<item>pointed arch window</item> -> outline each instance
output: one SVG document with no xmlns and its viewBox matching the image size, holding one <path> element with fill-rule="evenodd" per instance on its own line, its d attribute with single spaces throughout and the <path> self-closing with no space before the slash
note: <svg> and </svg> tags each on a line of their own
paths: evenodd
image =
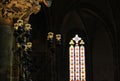
<svg viewBox="0 0 120 81">
<path fill-rule="evenodd" d="M 74 38 L 71 39 L 73 40 L 70 40 L 69 46 L 70 44 L 69 51 L 69 81 L 86 81 L 86 75 L 85 60 L 85 48 L 84 44 L 85 44 L 81 37 L 80 37 L 76 34 Z"/>
</svg>

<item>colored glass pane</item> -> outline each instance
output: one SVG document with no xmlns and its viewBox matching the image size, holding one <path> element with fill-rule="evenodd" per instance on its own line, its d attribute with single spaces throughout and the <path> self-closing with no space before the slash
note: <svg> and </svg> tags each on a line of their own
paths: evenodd
<svg viewBox="0 0 120 81">
<path fill-rule="evenodd" d="M 69 72 L 70 70 L 69 74 L 70 78 L 69 76 L 70 80 L 68 81 L 86 81 L 86 77 L 85 79 L 86 74 L 84 73 L 86 73 L 85 70 L 86 72 L 85 67 L 85 49 L 84 44 L 85 44 L 81 37 L 80 37 L 77 35 L 76 34 L 74 38 L 71 39 L 73 40 L 70 40 L 70 41 L 69 45 L 70 43 L 69 52 L 69 69 L 70 67 Z"/>
</svg>

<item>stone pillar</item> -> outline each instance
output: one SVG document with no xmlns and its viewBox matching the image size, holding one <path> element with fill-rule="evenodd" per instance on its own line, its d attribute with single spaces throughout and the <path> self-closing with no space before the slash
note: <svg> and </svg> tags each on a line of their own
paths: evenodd
<svg viewBox="0 0 120 81">
<path fill-rule="evenodd" d="M 16 61 L 12 59 L 14 58 L 14 56 L 13 52 L 13 48 L 12 50 L 14 44 L 13 43 L 14 39 L 13 38 L 13 28 L 14 20 L 16 23 L 16 20 L 20 19 L 27 23 L 29 20 L 30 15 L 33 13 L 35 13 L 35 14 L 39 12 L 41 8 L 40 4 L 38 4 L 43 2 L 46 6 L 49 6 L 46 1 L 47 0 L 0 0 L 0 81 L 15 81 L 11 78 L 13 78 L 14 67 L 13 66 L 13 61 Z"/>
<path fill-rule="evenodd" d="M 11 62 L 12 59 L 9 58 L 12 58 L 13 54 L 12 56 L 13 52 L 12 50 L 13 38 L 13 32 L 12 28 L 8 25 L 1 23 L 0 24 L 0 81 L 9 81 L 10 80 L 10 76 Z"/>
</svg>

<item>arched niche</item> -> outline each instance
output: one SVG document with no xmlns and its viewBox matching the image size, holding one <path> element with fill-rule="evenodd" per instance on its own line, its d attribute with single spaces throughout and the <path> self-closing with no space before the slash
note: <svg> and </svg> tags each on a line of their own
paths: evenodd
<svg viewBox="0 0 120 81">
<path fill-rule="evenodd" d="M 86 49 L 87 56 L 86 54 L 87 62 L 86 60 L 87 68 L 87 80 L 90 81 L 113 81 L 114 79 L 114 71 L 113 66 L 114 68 L 113 61 L 113 49 L 110 37 L 110 32 L 108 28 L 109 28 L 107 24 L 101 16 L 100 16 L 96 13 L 90 10 L 90 12 L 85 12 L 81 10 L 74 10 L 70 12 L 69 12 L 64 16 L 63 23 L 61 28 L 61 32 L 63 36 L 64 42 L 64 50 L 63 54 L 65 54 L 64 57 L 63 65 L 64 65 L 63 75 L 61 75 L 64 81 L 68 81 L 69 80 L 69 76 L 68 65 L 69 65 L 68 58 L 68 43 L 71 38 L 76 34 L 77 34 L 85 40 L 87 44 L 86 45 L 87 51 Z"/>
<path fill-rule="evenodd" d="M 90 62 L 90 59 L 87 58 L 91 57 L 88 55 L 91 55 L 87 53 L 89 53 L 88 49 L 87 45 L 88 46 L 87 36 L 85 27 L 83 21 L 82 21 L 80 16 L 79 13 L 78 14 L 76 10 L 72 10 L 74 11 L 71 11 L 67 13 L 66 14 L 64 17 L 61 29 L 61 33 L 63 36 L 63 44 L 64 42 L 63 46 L 64 50 L 63 51 L 63 59 L 62 63 L 63 61 L 62 65 L 65 66 L 61 69 L 63 69 L 63 72 L 59 75 L 57 76 L 63 81 L 63 80 L 65 81 L 69 81 L 69 43 L 72 38 L 77 34 L 87 43 L 85 44 L 86 50 L 86 65 L 90 67 L 91 67 L 90 64 L 91 60 Z M 86 67 L 87 78 L 85 78 L 89 81 L 90 73 L 89 75 L 90 71 L 90 68 Z"/>
<path fill-rule="evenodd" d="M 92 68 L 93 72 L 92 70 L 93 81 L 114 81 L 114 70 L 113 66 L 114 68 L 113 57 L 113 48 L 112 41 L 110 37 L 111 37 L 110 34 L 111 32 L 109 30 L 108 23 L 106 23 L 104 19 L 96 13 L 94 11 L 90 10 L 87 11 L 87 12 L 81 9 L 82 10 L 77 12 L 80 14 L 80 15 L 84 23 L 87 33 L 89 39 L 90 47 L 90 52 L 92 60 Z"/>
<path fill-rule="evenodd" d="M 85 31 L 85 28 L 83 23 L 78 13 L 74 10 L 70 12 L 69 12 L 64 16 L 62 26 L 60 30 L 60 32 L 64 35 L 66 35 L 68 32 L 73 33 L 74 31 Z M 80 33 L 81 32 L 79 32 L 79 33 Z"/>
</svg>

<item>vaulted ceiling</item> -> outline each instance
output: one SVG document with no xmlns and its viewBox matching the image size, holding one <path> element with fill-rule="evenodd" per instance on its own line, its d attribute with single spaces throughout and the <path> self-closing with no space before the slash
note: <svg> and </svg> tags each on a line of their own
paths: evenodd
<svg viewBox="0 0 120 81">
<path fill-rule="evenodd" d="M 34 34 L 37 34 L 34 36 L 33 34 L 33 38 L 34 37 L 41 34 L 42 37 L 43 38 L 45 38 L 48 32 L 51 31 L 55 33 L 61 33 L 66 32 L 67 35 L 67 31 L 71 31 L 73 29 L 70 27 L 74 20 L 75 20 L 74 26 L 75 24 L 76 26 L 76 27 L 84 29 L 84 32 L 90 37 L 94 35 L 97 28 L 100 28 L 99 24 L 102 23 L 104 24 L 105 31 L 110 35 L 110 39 L 113 41 L 114 38 L 115 40 L 115 42 L 119 40 L 114 37 L 120 37 L 118 36 L 120 29 L 119 25 L 120 27 L 119 20 L 120 20 L 119 3 L 117 0 L 82 0 L 53 0 L 51 7 L 48 8 L 43 5 L 45 4 L 41 4 L 42 6 L 41 11 L 36 15 L 32 15 L 30 19 L 30 24 L 31 22 L 33 27 L 33 31 L 35 30 Z M 69 22 L 65 28 L 64 25 L 66 21 Z M 97 24 L 96 25 L 96 26 L 93 25 Z M 82 26 L 79 25 L 81 24 Z M 40 34 L 38 34 L 39 32 Z M 74 27 L 75 29 L 75 26 Z M 65 32 L 64 31 L 65 29 Z"/>
<path fill-rule="evenodd" d="M 30 22 L 34 22 L 34 24 L 37 24 L 38 23 L 43 25 L 44 27 L 40 27 L 45 31 L 44 29 L 45 27 L 46 25 L 46 31 L 55 31 L 59 32 L 59 31 L 61 28 L 65 17 L 69 12 L 74 11 L 80 16 L 82 21 L 82 16 L 84 16 L 84 17 L 88 15 L 88 16 L 91 16 L 96 18 L 107 25 L 108 26 L 108 30 L 109 30 L 114 33 L 118 32 L 119 28 L 119 23 L 118 23 L 120 19 L 119 16 L 120 16 L 119 13 L 119 8 L 118 3 L 120 3 L 116 0 L 96 0 L 98 1 L 94 0 L 70 0 L 72 1 L 68 0 L 53 0 L 53 2 L 50 8 L 46 8 L 42 3 L 42 7 L 41 12 L 36 15 L 32 16 L 34 20 Z M 41 31 L 43 30 L 41 29 L 40 29 Z M 87 15 L 85 15 L 86 13 Z M 38 27 L 37 25 L 36 27 Z M 36 20 L 38 21 L 35 21 Z"/>
</svg>

